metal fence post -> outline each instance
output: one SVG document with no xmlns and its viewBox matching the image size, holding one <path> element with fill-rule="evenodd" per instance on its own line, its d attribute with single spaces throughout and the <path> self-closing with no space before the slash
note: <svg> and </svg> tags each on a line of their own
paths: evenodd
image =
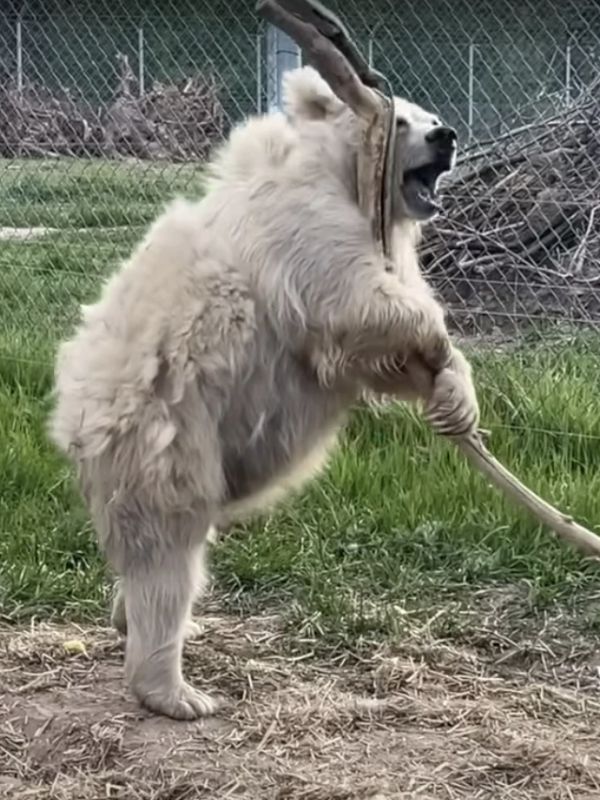
<svg viewBox="0 0 600 800">
<path fill-rule="evenodd" d="M 262 111 L 262 52 L 263 48 L 262 43 L 264 33 L 260 25 L 256 37 L 256 111 L 259 115 Z"/>
<path fill-rule="evenodd" d="M 141 24 L 138 29 L 138 78 L 139 96 L 143 97 L 145 93 L 145 48 L 144 29 Z"/>
<path fill-rule="evenodd" d="M 566 102 L 568 106 L 571 101 L 571 83 L 572 61 L 572 50 L 571 45 L 569 42 L 566 47 L 565 66 L 565 86 Z"/>
<path fill-rule="evenodd" d="M 473 138 L 474 114 L 474 44 L 469 42 L 468 59 L 468 141 L 471 142 Z"/>
<path fill-rule="evenodd" d="M 267 25 L 267 108 L 269 112 L 280 110 L 282 105 L 282 81 L 284 73 L 301 65 L 301 52 L 298 46 L 287 34 L 271 25 Z"/>
<path fill-rule="evenodd" d="M 17 86 L 19 96 L 21 96 L 23 91 L 23 57 L 22 34 L 22 18 L 19 16 L 16 23 L 16 42 Z"/>
</svg>

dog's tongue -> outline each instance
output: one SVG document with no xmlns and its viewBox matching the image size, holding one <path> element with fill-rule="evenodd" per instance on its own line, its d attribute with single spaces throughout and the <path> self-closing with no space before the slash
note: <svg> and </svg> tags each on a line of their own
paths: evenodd
<svg viewBox="0 0 600 800">
<path fill-rule="evenodd" d="M 436 202 L 432 188 L 416 173 L 410 173 L 405 176 L 404 183 L 402 188 L 405 201 L 412 211 L 428 217 L 442 210 L 441 206 Z"/>
</svg>

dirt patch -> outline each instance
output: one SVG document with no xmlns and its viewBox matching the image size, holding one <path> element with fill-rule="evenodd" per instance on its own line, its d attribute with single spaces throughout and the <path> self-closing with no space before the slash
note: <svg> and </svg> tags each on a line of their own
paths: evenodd
<svg viewBox="0 0 600 800">
<path fill-rule="evenodd" d="M 51 234 L 65 233 L 65 229 L 61 228 L 38 226 L 39 227 L 14 227 L 0 226 L 0 241 L 9 240 L 18 240 L 26 243 L 37 240 Z M 100 233 L 104 234 L 112 232 L 119 232 L 132 230 L 129 226 L 113 226 L 100 228 L 92 227 L 68 229 L 71 233 L 88 234 L 94 235 Z"/>
<path fill-rule="evenodd" d="M 25 241 L 37 239 L 51 233 L 55 233 L 60 229 L 45 227 L 28 227 L 24 228 L 14 227 L 0 227 L 0 240 L 21 240 Z"/>
<path fill-rule="evenodd" d="M 185 672 L 197 686 L 226 696 L 229 702 L 216 717 L 196 723 L 178 723 L 140 711 L 123 686 L 123 646 L 111 629 L 40 625 L 27 630 L 10 628 L 0 631 L 0 797 L 13 799 L 92 800 L 190 800 L 197 798 L 242 798 L 284 800 L 396 800 L 407 798 L 529 798 L 539 800 L 600 797 L 600 698 L 594 658 L 554 653 L 541 636 L 527 651 L 527 659 L 516 658 L 514 641 L 483 649 L 476 645 L 460 648 L 422 633 L 395 650 L 374 647 L 364 655 L 346 652 L 324 658 L 311 651 L 310 642 L 291 643 L 276 617 L 236 617 L 215 613 L 205 618 L 204 636 L 186 645 Z M 76 653 L 64 642 L 82 640 L 86 652 Z"/>
</svg>

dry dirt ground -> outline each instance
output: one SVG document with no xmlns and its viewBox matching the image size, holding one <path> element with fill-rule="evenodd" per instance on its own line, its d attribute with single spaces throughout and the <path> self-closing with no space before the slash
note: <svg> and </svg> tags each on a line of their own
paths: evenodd
<svg viewBox="0 0 600 800">
<path fill-rule="evenodd" d="M 230 702 L 216 718 L 196 723 L 178 723 L 142 712 L 128 696 L 122 677 L 123 645 L 110 629 L 43 625 L 0 629 L 0 797 L 15 800 L 50 798 L 54 800 L 189 800 L 197 798 L 284 800 L 402 800 L 406 798 L 522 798 L 544 800 L 563 798 L 600 798 L 600 686 L 595 646 L 575 639 L 558 641 L 547 624 L 516 641 L 499 634 L 478 615 L 469 642 L 459 646 L 432 635 L 430 626 L 420 626 L 395 648 L 373 645 L 355 652 L 318 653 L 309 637 L 290 639 L 277 616 L 229 616 L 216 607 L 206 616 L 203 636 L 185 646 L 185 671 L 198 686 L 227 696 Z M 75 638 L 85 643 L 85 652 L 72 652 L 68 642 Z"/>
</svg>

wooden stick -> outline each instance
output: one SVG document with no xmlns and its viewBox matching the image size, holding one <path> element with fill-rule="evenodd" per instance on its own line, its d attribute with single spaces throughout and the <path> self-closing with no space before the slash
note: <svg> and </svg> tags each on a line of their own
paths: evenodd
<svg viewBox="0 0 600 800">
<path fill-rule="evenodd" d="M 367 121 L 371 121 L 381 110 L 381 104 L 373 90 L 363 84 L 358 75 L 344 54 L 313 24 L 304 20 L 312 17 L 312 9 L 310 3 L 296 1 L 284 3 L 273 0 L 259 0 L 255 8 L 259 14 L 289 35 L 302 49 L 307 59 L 321 75 L 341 101 L 354 111 L 358 116 Z M 288 10 L 284 5 L 290 5 L 293 11 Z"/>
<path fill-rule="evenodd" d="M 344 56 L 363 85 L 373 88 L 380 88 L 382 77 L 378 72 L 374 71 L 355 45 L 346 27 L 340 18 L 328 9 L 318 0 L 278 0 L 279 5 L 289 13 L 295 15 L 314 27 Z"/>
<path fill-rule="evenodd" d="M 256 12 L 288 34 L 302 49 L 306 59 L 320 74 L 340 100 L 352 110 L 362 122 L 362 145 L 359 150 L 357 171 L 358 177 L 359 205 L 369 220 L 373 237 L 382 256 L 389 253 L 391 241 L 391 193 L 386 190 L 393 173 L 393 155 L 395 130 L 392 100 L 371 87 L 378 83 L 386 83 L 385 79 L 369 69 L 340 20 L 316 0 L 257 0 Z"/>
<path fill-rule="evenodd" d="M 526 486 L 498 460 L 491 454 L 484 444 L 480 433 L 474 433 L 463 437 L 457 437 L 452 440 L 478 471 L 484 475 L 513 501 L 533 514 L 539 521 L 553 530 L 558 536 L 567 541 L 586 554 L 600 558 L 600 537 L 561 512 L 536 494 Z"/>
<path fill-rule="evenodd" d="M 483 439 L 483 432 L 479 431 L 461 436 L 442 436 L 450 440 L 467 458 L 475 469 L 487 478 L 511 500 L 531 513 L 539 522 L 548 527 L 558 536 L 573 545 L 582 552 L 596 558 L 600 558 L 600 536 L 582 526 L 537 495 L 525 485 L 497 459 L 488 450 Z M 406 361 L 403 368 L 422 398 L 426 399 L 431 396 L 435 377 L 421 361 L 413 356 Z"/>
</svg>

